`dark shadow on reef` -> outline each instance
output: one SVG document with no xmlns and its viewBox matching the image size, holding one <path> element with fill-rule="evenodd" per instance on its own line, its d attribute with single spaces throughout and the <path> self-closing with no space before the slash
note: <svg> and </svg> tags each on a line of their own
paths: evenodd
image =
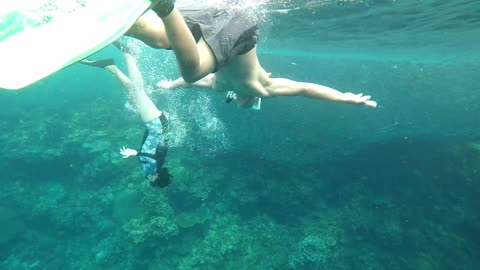
<svg viewBox="0 0 480 270">
<path fill-rule="evenodd" d="M 224 165 L 228 163 L 228 173 L 218 187 L 219 191 L 217 195 L 225 198 L 217 198 L 228 203 L 228 208 L 233 209 L 245 218 L 254 218 L 260 214 L 267 215 L 281 223 L 286 224 L 293 224 L 297 217 L 302 216 L 311 210 L 305 205 L 311 205 L 315 199 L 316 184 L 313 184 L 319 180 L 311 178 L 321 175 L 317 168 L 310 165 L 312 164 L 303 164 L 293 160 L 286 161 L 282 160 L 269 160 L 253 152 L 244 151 L 242 152 L 228 153 L 211 160 L 207 163 L 209 168 L 216 171 L 220 164 Z"/>
<path fill-rule="evenodd" d="M 214 171 L 222 164 L 229 164 L 229 173 L 218 186 L 219 192 L 215 201 L 224 201 L 230 209 L 246 218 L 252 218 L 259 215 L 267 216 L 276 222 L 294 229 L 304 227 L 307 223 L 330 222 L 343 232 L 344 254 L 367 254 L 374 252 L 380 265 L 394 269 L 417 269 L 413 263 L 390 265 L 398 257 L 417 262 L 422 261 L 420 254 L 428 254 L 433 258 L 443 258 L 432 265 L 456 266 L 459 260 L 474 265 L 479 264 L 480 252 L 480 221 L 477 214 L 480 210 L 480 169 L 480 147 L 473 139 L 444 137 L 446 138 L 429 138 L 401 139 L 372 144 L 353 154 L 333 157 L 331 161 L 303 163 L 295 160 L 285 161 L 269 160 L 250 152 L 229 153 L 210 161 L 208 167 Z M 346 256 L 341 260 L 350 260 L 356 256 Z M 449 256 L 441 256 L 448 249 Z"/>
<path fill-rule="evenodd" d="M 329 208 L 345 209 L 352 208 L 362 209 L 358 218 L 344 223 L 344 228 L 350 239 L 357 239 L 372 246 L 404 258 L 417 258 L 421 253 L 437 254 L 441 257 L 438 263 L 444 266 L 458 267 L 457 262 L 461 261 L 473 265 L 478 265 L 480 242 L 480 220 L 477 214 L 480 210 L 480 169 L 480 146 L 470 139 L 446 137 L 448 138 L 431 138 L 403 139 L 370 145 L 357 153 L 344 157 L 326 165 L 322 172 L 329 172 L 325 179 L 328 192 L 322 194 Z M 440 255 L 448 249 L 448 257 Z M 405 269 L 414 267 L 405 265 Z"/>
<path fill-rule="evenodd" d="M 218 196 L 230 196 L 229 200 L 236 209 L 245 216 L 253 216 L 261 212 L 271 216 L 279 221 L 288 223 L 297 217 L 312 211 L 311 207 L 319 200 L 327 201 L 329 205 L 339 207 L 351 201 L 351 194 L 345 191 L 355 184 L 360 185 L 368 192 L 365 196 L 378 197 L 375 203 L 381 204 L 382 199 L 388 197 L 403 205 L 415 205 L 412 214 L 423 215 L 425 211 L 432 214 L 429 210 L 440 204 L 469 203 L 470 207 L 480 208 L 473 198 L 480 194 L 479 172 L 477 168 L 480 163 L 480 151 L 468 140 L 460 138 L 420 138 L 418 139 L 402 139 L 372 144 L 353 154 L 334 157 L 329 162 L 317 162 L 313 160 L 309 163 L 295 160 L 286 161 L 276 160 L 268 160 L 258 154 L 245 151 L 218 156 L 207 163 L 210 170 L 215 170 L 221 165 L 228 164 L 228 175 L 224 175 L 224 181 L 220 184 Z"/>
<path fill-rule="evenodd" d="M 363 183 L 373 194 L 382 195 L 389 195 L 397 198 L 402 197 L 406 204 L 409 199 L 416 199 L 418 204 L 427 203 L 433 200 L 453 200 L 455 196 L 471 199 L 480 191 L 479 187 L 480 172 L 477 168 L 480 161 L 480 149 L 470 140 L 464 140 L 460 138 L 421 138 L 417 139 L 402 139 L 370 145 L 362 150 L 351 155 L 342 157 L 326 166 L 324 172 L 328 170 L 329 187 L 333 190 L 341 190 L 343 186 L 353 181 Z M 338 198 L 338 194 L 334 191 L 330 199 Z"/>
</svg>

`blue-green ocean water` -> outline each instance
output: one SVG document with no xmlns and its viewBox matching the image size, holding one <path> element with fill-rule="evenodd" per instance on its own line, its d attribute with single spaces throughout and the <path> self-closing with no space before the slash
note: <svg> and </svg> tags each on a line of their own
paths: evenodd
<svg viewBox="0 0 480 270">
<path fill-rule="evenodd" d="M 263 66 L 275 76 L 323 84 L 345 91 L 366 92 L 379 102 L 379 109 L 371 109 L 292 97 L 265 99 L 261 111 L 244 110 L 224 103 L 222 95 L 198 89 L 188 89 L 170 92 L 155 90 L 153 86 L 158 80 L 175 78 L 178 74 L 172 53 L 139 46 L 138 60 L 157 106 L 171 114 L 172 147 L 166 159 L 175 181 L 165 190 L 152 189 L 146 182 L 135 160 L 123 160 L 117 151 L 121 146 L 138 147 L 145 127 L 129 108 L 120 84 L 105 71 L 75 64 L 19 92 L 0 92 L 0 146 L 0 269 L 373 269 L 479 269 L 480 265 L 480 93 L 479 72 L 480 2 L 475 0 L 322 1 L 271 2 L 260 24 L 262 34 L 259 45 L 259 57 Z M 113 57 L 125 69 L 120 53 L 112 47 L 96 54 L 94 58 Z"/>
</svg>

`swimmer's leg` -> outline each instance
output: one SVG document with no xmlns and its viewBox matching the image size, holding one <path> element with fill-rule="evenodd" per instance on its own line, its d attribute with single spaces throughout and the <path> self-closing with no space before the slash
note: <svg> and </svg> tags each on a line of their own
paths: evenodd
<svg viewBox="0 0 480 270">
<path fill-rule="evenodd" d="M 187 83 L 192 83 L 202 78 L 208 74 L 214 72 L 216 61 L 211 50 L 206 46 L 198 46 L 191 32 L 179 11 L 175 8 L 170 11 L 169 6 L 173 7 L 173 0 L 167 0 L 165 1 L 159 1 L 159 3 L 153 6 L 152 9 L 162 20 L 164 24 L 166 34 L 169 42 L 176 56 L 182 76 Z M 200 45 L 204 43 L 199 43 Z"/>
<path fill-rule="evenodd" d="M 109 58 L 110 59 L 95 60 L 85 59 L 80 61 L 80 63 L 91 66 L 101 68 L 103 68 L 115 75 L 115 76 L 119 81 L 122 85 L 125 90 L 129 91 L 132 87 L 132 83 L 130 79 L 116 66 L 113 59 Z"/>
<path fill-rule="evenodd" d="M 161 113 L 146 93 L 145 90 L 143 78 L 133 56 L 128 53 L 124 53 L 125 58 L 129 74 L 132 84 L 130 88 L 128 88 L 131 100 L 132 100 L 136 108 L 138 113 L 144 122 L 148 122 L 159 117 Z"/>
<path fill-rule="evenodd" d="M 164 25 L 161 19 L 153 12 L 149 10 L 140 17 L 137 20 L 131 28 L 127 32 L 125 35 L 138 39 L 142 41 L 150 47 L 159 49 L 162 48 L 171 48 L 166 34 Z"/>
<path fill-rule="evenodd" d="M 81 63 L 92 66 L 104 68 L 113 74 L 117 78 L 129 95 L 138 113 L 144 122 L 147 122 L 159 117 L 161 113 L 145 92 L 143 78 L 132 55 L 128 53 L 124 53 L 125 58 L 129 72 L 130 78 L 124 73 L 114 64 L 113 59 L 107 59 L 94 61 L 90 60 L 82 60 Z"/>
</svg>

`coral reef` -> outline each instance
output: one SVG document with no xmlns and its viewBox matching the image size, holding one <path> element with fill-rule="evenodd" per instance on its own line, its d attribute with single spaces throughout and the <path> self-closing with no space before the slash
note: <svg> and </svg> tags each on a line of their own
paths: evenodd
<svg viewBox="0 0 480 270">
<path fill-rule="evenodd" d="M 169 219 L 165 217 L 151 217 L 147 218 L 136 218 L 131 220 L 123 226 L 123 230 L 128 234 L 128 237 L 132 239 L 134 243 L 140 243 L 144 242 L 148 240 L 161 239 L 167 239 L 172 236 L 178 234 L 178 228 L 176 224 Z"/>
<path fill-rule="evenodd" d="M 329 249 L 330 246 L 335 245 L 335 241 L 333 238 L 326 241 L 320 237 L 313 235 L 309 235 L 299 243 L 297 248 L 295 252 L 289 256 L 289 264 L 292 269 L 322 269 L 328 258 L 330 252 Z"/>
</svg>

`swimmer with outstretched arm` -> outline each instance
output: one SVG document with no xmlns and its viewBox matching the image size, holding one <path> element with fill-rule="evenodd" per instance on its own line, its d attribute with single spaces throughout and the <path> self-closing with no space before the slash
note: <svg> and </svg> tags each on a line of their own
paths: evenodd
<svg viewBox="0 0 480 270">
<path fill-rule="evenodd" d="M 373 108 L 377 107 L 377 103 L 371 99 L 371 95 L 356 94 L 348 92 L 341 92 L 329 87 L 313 83 L 296 81 L 285 78 L 275 78 L 262 67 L 257 56 L 256 49 L 259 32 L 255 18 L 242 9 L 227 10 L 214 4 L 195 1 L 156 0 L 152 2 L 151 11 L 147 12 L 139 18 L 126 35 L 142 40 L 148 45 L 154 48 L 173 49 L 182 77 L 172 82 L 161 82 L 157 85 L 162 88 L 173 89 L 181 87 L 196 86 L 212 89 L 218 91 L 234 91 L 228 94 L 227 100 L 235 100 L 240 107 L 260 109 L 260 99 L 278 96 L 304 96 L 309 98 L 326 100 L 343 103 L 362 105 Z"/>
</svg>

